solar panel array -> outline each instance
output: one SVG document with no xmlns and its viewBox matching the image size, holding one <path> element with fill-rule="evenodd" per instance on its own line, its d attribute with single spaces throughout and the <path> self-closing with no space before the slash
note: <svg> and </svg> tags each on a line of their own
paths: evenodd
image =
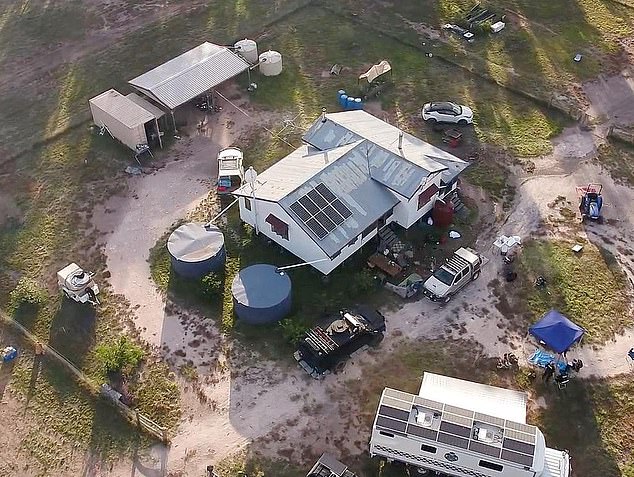
<svg viewBox="0 0 634 477">
<path fill-rule="evenodd" d="M 449 445 L 461 449 L 467 449 L 482 455 L 504 460 L 525 466 L 532 466 L 535 452 L 537 427 L 527 425 L 433 401 L 410 394 L 387 388 L 383 394 L 379 408 L 376 423 L 377 428 L 406 437 L 421 438 Z M 410 421 L 410 415 L 413 407 L 432 409 L 440 418 L 440 426 L 426 427 L 420 426 Z M 497 445 L 478 440 L 475 432 L 480 422 L 485 429 L 496 425 L 502 432 L 502 438 Z"/>
<path fill-rule="evenodd" d="M 348 218 L 352 216 L 352 212 L 340 199 L 335 196 L 329 188 L 321 183 L 291 204 L 290 208 L 293 212 L 320 240 L 324 238 Z"/>
</svg>

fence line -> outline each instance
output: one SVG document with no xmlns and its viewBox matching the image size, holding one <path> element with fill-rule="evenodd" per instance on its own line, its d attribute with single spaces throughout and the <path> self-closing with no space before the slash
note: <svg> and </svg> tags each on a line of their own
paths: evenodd
<svg viewBox="0 0 634 477">
<path fill-rule="evenodd" d="M 17 330 L 29 341 L 33 344 L 37 354 L 40 349 L 43 354 L 50 356 L 56 360 L 74 375 L 77 380 L 88 392 L 95 397 L 102 398 L 111 404 L 131 423 L 143 431 L 148 433 L 164 442 L 169 442 L 169 436 L 166 428 L 117 399 L 114 399 L 109 395 L 103 392 L 102 387 L 80 370 L 70 361 L 56 350 L 35 336 L 21 324 L 0 310 L 0 319 L 13 327 Z"/>
</svg>

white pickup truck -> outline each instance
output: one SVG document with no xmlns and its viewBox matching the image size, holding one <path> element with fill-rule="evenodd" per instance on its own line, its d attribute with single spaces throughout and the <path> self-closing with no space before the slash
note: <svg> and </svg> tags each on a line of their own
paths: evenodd
<svg viewBox="0 0 634 477">
<path fill-rule="evenodd" d="M 446 303 L 450 301 L 451 297 L 471 281 L 477 279 L 480 274 L 482 266 L 484 262 L 479 253 L 469 248 L 464 247 L 455 251 L 453 256 L 449 259 L 441 266 L 434 271 L 433 275 L 426 280 L 423 285 L 423 293 L 429 298 L 434 301 L 440 301 Z"/>
</svg>

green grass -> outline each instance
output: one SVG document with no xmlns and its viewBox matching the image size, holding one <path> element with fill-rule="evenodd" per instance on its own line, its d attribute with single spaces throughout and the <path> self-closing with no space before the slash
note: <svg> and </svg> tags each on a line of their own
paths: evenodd
<svg viewBox="0 0 634 477">
<path fill-rule="evenodd" d="M 502 164 L 494 160 L 482 159 L 471 165 L 465 172 L 463 176 L 468 182 L 485 190 L 492 199 L 503 202 L 505 208 L 511 205 L 515 195 L 515 188 L 511 183 L 511 178 L 509 169 Z"/>
<path fill-rule="evenodd" d="M 276 460 L 263 457 L 249 450 L 231 456 L 222 460 L 214 469 L 221 477 L 226 477 L 244 475 L 259 477 L 304 477 L 309 469 L 300 468 L 284 460 Z"/>
<path fill-rule="evenodd" d="M 634 146 L 617 140 L 609 140 L 606 144 L 600 146 L 596 160 L 599 164 L 607 169 L 614 180 L 624 185 L 630 186 L 634 186 Z"/>
<path fill-rule="evenodd" d="M 536 412 L 536 423 L 544 433 L 548 444 L 555 443 L 554 447 L 569 449 L 573 460 L 572 464 L 575 474 L 581 476 L 599 475 L 607 477 L 632 477 L 634 473 L 634 446 L 630 437 L 634 434 L 634 385 L 628 377 L 608 379 L 573 380 L 564 394 L 554 390 L 547 391 L 541 388 L 539 392 L 545 397 L 547 407 Z"/>
<path fill-rule="evenodd" d="M 519 285 L 515 288 L 521 290 L 521 301 L 518 309 L 526 309 L 524 326 L 534 322 L 545 312 L 551 308 L 556 308 L 588 331 L 583 339 L 585 343 L 603 344 L 630 325 L 629 306 L 626 293 L 627 281 L 616 260 L 607 252 L 590 243 L 585 243 L 583 251 L 579 254 L 574 254 L 570 249 L 573 243 L 563 242 L 531 241 L 523 246 L 520 256 Z M 547 285 L 544 289 L 535 288 L 532 283 L 539 274 L 545 277 Z"/>
</svg>

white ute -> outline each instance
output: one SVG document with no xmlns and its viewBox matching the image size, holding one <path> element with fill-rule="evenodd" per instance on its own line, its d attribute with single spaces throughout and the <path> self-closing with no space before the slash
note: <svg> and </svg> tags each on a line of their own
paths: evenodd
<svg viewBox="0 0 634 477">
<path fill-rule="evenodd" d="M 57 273 L 58 286 L 63 292 L 66 297 L 77 302 L 82 304 L 89 303 L 95 305 L 99 304 L 97 296 L 100 292 L 98 287 L 93 278 L 94 274 L 85 271 L 75 263 L 71 263 Z"/>
<path fill-rule="evenodd" d="M 434 271 L 433 275 L 427 279 L 423 285 L 423 293 L 429 298 L 434 301 L 440 301 L 447 303 L 451 297 L 469 282 L 478 278 L 480 274 L 483 263 L 483 258 L 475 251 L 469 248 L 462 247 L 454 252 L 454 255 L 445 263 Z"/>
</svg>

